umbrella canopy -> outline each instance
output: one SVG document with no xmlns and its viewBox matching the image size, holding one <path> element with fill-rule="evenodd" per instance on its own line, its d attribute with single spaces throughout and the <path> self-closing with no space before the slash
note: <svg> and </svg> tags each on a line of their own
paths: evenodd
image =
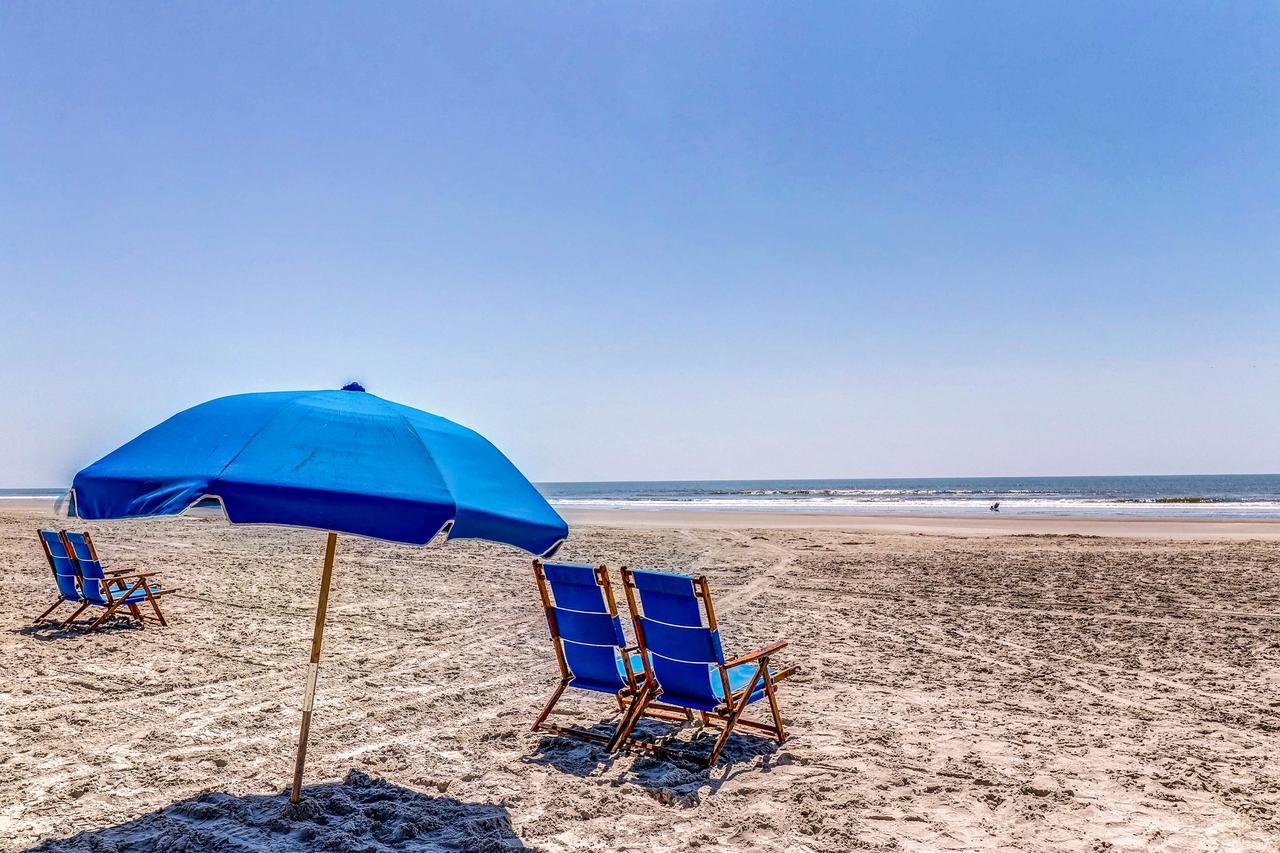
<svg viewBox="0 0 1280 853">
<path fill-rule="evenodd" d="M 480 538 L 510 544 L 538 555 L 549 553 L 568 536 L 567 525 L 512 463 L 483 436 L 449 420 L 363 392 L 346 390 L 251 393 L 218 398 L 173 416 L 76 474 L 73 485 L 76 513 L 87 520 L 180 514 L 203 497 L 218 497 L 232 523 L 267 523 L 310 527 L 421 545 L 443 532 L 450 538 Z"/>
<path fill-rule="evenodd" d="M 353 384 L 342 390 L 254 393 L 219 398 L 174 415 L 78 473 L 73 482 L 73 512 L 86 519 L 110 519 L 180 514 L 203 498 L 217 497 L 232 523 L 267 523 L 317 528 L 328 531 L 290 800 L 299 801 L 338 531 L 421 546 L 440 536 L 480 538 L 510 544 L 535 554 L 548 555 L 569 535 L 567 525 L 509 460 L 481 435 L 446 419 L 382 399 Z"/>
</svg>

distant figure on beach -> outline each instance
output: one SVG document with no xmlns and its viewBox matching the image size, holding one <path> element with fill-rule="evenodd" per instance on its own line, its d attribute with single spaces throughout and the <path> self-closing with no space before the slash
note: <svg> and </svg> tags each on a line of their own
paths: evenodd
<svg viewBox="0 0 1280 853">
<path fill-rule="evenodd" d="M 999 512 L 1000 502 L 997 501 L 990 506 L 990 511 L 995 512 Z"/>
</svg>

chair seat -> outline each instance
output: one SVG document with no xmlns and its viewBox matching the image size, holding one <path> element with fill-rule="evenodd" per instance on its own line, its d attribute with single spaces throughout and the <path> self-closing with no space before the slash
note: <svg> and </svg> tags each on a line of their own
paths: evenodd
<svg viewBox="0 0 1280 853">
<path fill-rule="evenodd" d="M 114 603 L 119 605 L 138 604 L 143 603 L 147 601 L 147 596 L 145 592 L 139 591 L 123 599 L 116 598 Z M 107 607 L 111 605 L 106 601 L 95 601 L 86 599 L 86 603 L 100 607 Z"/>
<path fill-rule="evenodd" d="M 702 711 L 712 711 L 725 702 L 722 680 L 716 666 L 708 664 L 708 677 L 712 691 L 718 702 L 710 703 L 703 697 L 687 696 L 663 690 L 659 701 Z M 747 687 L 756 674 L 759 665 L 754 662 L 748 662 L 728 669 L 730 691 L 735 694 Z M 748 705 L 765 697 L 763 675 L 748 700 Z M 774 675 L 779 671 L 774 667 L 769 667 L 770 676 Z"/>
</svg>

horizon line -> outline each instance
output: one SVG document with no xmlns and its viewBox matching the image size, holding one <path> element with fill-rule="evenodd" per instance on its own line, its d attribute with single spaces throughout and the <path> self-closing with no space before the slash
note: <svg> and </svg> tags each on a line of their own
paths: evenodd
<svg viewBox="0 0 1280 853">
<path fill-rule="evenodd" d="M 971 475 L 883 476 L 795 477 L 678 478 L 656 479 L 612 479 L 530 480 L 535 485 L 632 484 L 659 483 L 730 483 L 753 482 L 801 482 L 950 480 L 1083 479 L 1158 477 L 1170 478 L 1185 477 L 1279 477 L 1280 472 L 1209 472 L 1194 473 L 1060 474 Z M 0 486 L 0 491 L 15 491 L 25 489 L 36 491 L 70 491 L 71 485 L 61 486 Z"/>
</svg>

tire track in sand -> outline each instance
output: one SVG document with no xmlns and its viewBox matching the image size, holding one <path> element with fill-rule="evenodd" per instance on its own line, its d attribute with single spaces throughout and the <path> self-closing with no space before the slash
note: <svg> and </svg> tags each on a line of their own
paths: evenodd
<svg viewBox="0 0 1280 853">
<path fill-rule="evenodd" d="M 750 539 L 742 532 L 734 530 L 719 531 L 751 548 L 762 548 L 774 555 L 774 562 L 756 577 L 742 587 L 729 593 L 716 601 L 716 610 L 722 612 L 728 612 L 741 607 L 756 599 L 787 573 L 798 555 L 793 550 L 764 539 Z"/>
</svg>

